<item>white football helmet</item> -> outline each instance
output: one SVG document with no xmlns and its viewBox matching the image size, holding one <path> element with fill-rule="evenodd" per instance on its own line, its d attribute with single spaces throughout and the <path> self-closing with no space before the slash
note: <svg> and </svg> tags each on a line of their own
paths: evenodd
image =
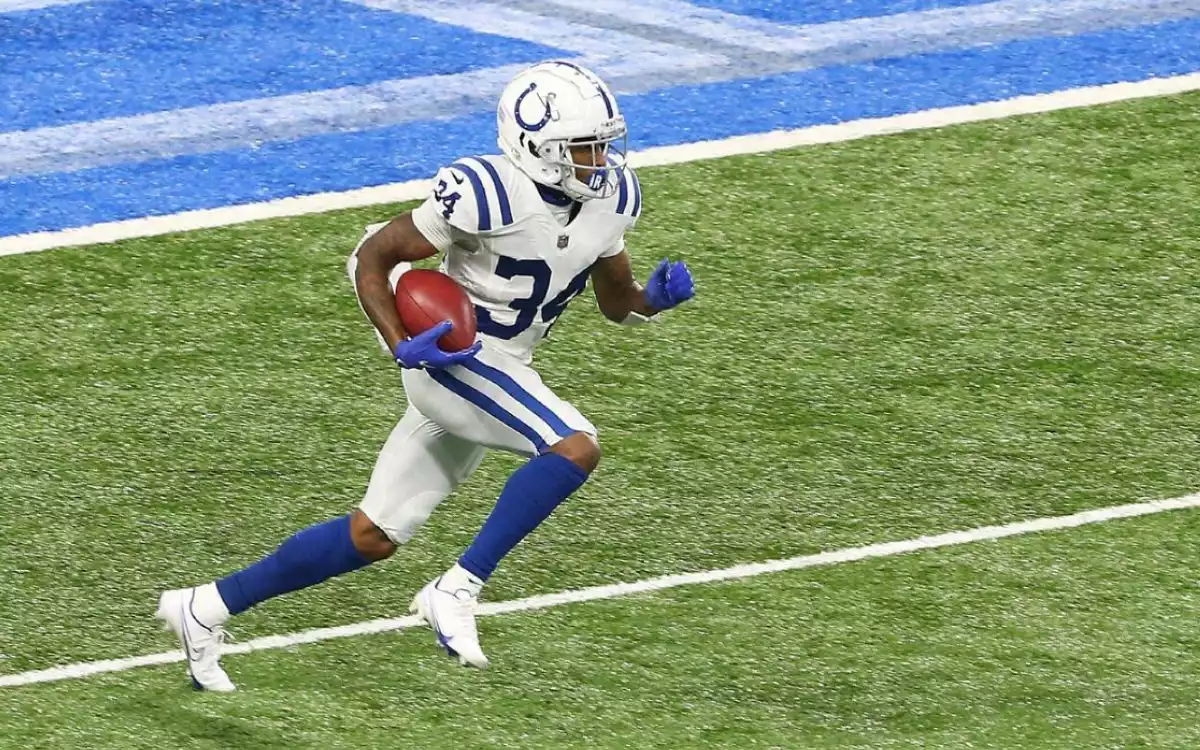
<svg viewBox="0 0 1200 750">
<path fill-rule="evenodd" d="M 611 197 L 619 188 L 619 170 L 625 166 L 626 123 L 608 86 L 591 71 L 567 61 L 549 61 L 534 65 L 517 75 L 502 91 L 497 111 L 498 143 L 503 154 L 519 169 L 537 183 L 556 188 L 577 200 Z M 591 162 L 575 162 L 570 148 L 591 146 Z M 585 179 L 579 179 L 576 168 L 586 170 Z"/>
</svg>

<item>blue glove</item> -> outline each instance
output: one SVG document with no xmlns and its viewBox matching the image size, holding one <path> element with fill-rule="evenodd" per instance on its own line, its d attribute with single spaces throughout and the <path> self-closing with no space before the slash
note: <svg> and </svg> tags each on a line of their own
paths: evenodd
<svg viewBox="0 0 1200 750">
<path fill-rule="evenodd" d="M 440 369 L 452 366 L 474 357 L 482 345 L 478 340 L 465 350 L 454 352 L 445 352 L 438 347 L 437 340 L 454 328 L 450 321 L 443 321 L 437 325 L 411 338 L 400 341 L 396 346 L 394 352 L 395 359 L 401 367 L 413 369 L 421 368 Z"/>
<path fill-rule="evenodd" d="M 693 297 L 695 293 L 694 284 L 690 271 L 684 261 L 671 262 L 665 258 L 656 268 L 651 275 L 645 289 L 645 299 L 650 306 L 658 310 L 666 310 L 672 308 Z"/>
</svg>

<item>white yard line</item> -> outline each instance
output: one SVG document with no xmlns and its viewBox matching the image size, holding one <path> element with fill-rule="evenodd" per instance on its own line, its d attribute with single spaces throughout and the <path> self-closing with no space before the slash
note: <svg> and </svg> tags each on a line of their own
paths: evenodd
<svg viewBox="0 0 1200 750">
<path fill-rule="evenodd" d="M 748 578 L 771 573 L 832 565 L 1052 530 L 1057 530 L 1170 511 L 1200 507 L 1200 492 L 1177 498 L 1109 507 L 1063 516 L 1051 517 L 891 542 L 698 572 L 672 575 L 638 581 L 571 590 L 508 601 L 482 604 L 479 615 L 486 616 L 542 609 L 564 605 L 658 591 L 682 586 Z M 227 646 L 224 651 L 225 655 L 289 647 L 313 642 L 407 629 L 421 624 L 416 615 L 367 621 L 341 626 L 259 638 Z M 172 651 L 127 658 L 77 663 L 40 670 L 0 676 L 0 688 L 81 678 L 94 675 L 183 661 L 182 651 Z"/>
<path fill-rule="evenodd" d="M 934 109 L 882 118 L 875 118 L 649 149 L 633 154 L 632 161 L 635 166 L 657 166 L 737 155 L 768 152 L 794 147 L 847 141 L 866 137 L 933 128 L 1178 93 L 1200 89 L 1200 72 L 1181 76 L 1077 88 L 986 103 Z M 312 214 L 339 209 L 414 200 L 424 197 L 429 181 L 422 179 L 339 192 L 322 193 L 247 204 L 111 222 L 70 229 L 0 237 L 0 256 L 22 254 L 62 247 L 78 246 L 237 224 L 264 219 Z"/>
<path fill-rule="evenodd" d="M 81 4 L 92 0 L 0 0 L 0 13 L 16 12 L 41 9 L 56 6 L 65 5 Z"/>
<path fill-rule="evenodd" d="M 797 26 L 774 23 L 677 0 L 552 0 L 555 5 L 615 18 L 621 22 L 675 30 L 721 44 L 779 54 L 862 59 L 907 56 L 915 53 L 1001 43 L 1015 38 L 1081 34 L 1106 28 L 1128 27 L 1193 16 L 1200 8 L 1196 0 L 1001 0 L 959 7 L 939 8 Z M 367 4 L 409 4 L 414 0 L 353 0 Z"/>
</svg>

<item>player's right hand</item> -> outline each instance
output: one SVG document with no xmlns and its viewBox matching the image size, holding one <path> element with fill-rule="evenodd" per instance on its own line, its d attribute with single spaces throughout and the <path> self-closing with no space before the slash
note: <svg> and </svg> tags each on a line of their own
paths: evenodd
<svg viewBox="0 0 1200 750">
<path fill-rule="evenodd" d="M 393 352 L 398 366 L 411 369 L 442 369 L 458 364 L 475 356 L 481 347 L 481 343 L 476 341 L 466 349 L 454 352 L 447 352 L 439 348 L 437 341 L 454 327 L 450 321 L 444 321 L 418 335 L 399 341 Z"/>
<path fill-rule="evenodd" d="M 664 258 L 652 273 L 645 288 L 645 298 L 648 304 L 657 310 L 667 310 L 675 307 L 692 298 L 695 294 L 695 286 L 690 270 L 684 261 L 671 262 Z"/>
</svg>

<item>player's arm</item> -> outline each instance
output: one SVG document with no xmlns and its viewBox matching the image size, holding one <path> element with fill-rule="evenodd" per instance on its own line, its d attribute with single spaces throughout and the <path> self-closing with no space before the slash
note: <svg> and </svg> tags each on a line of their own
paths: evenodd
<svg viewBox="0 0 1200 750">
<path fill-rule="evenodd" d="M 628 253 L 624 249 L 614 254 L 599 258 L 593 266 L 591 276 L 598 305 L 605 317 L 614 322 L 628 324 L 645 322 L 661 311 L 671 308 L 694 296 L 694 286 L 690 271 L 683 261 L 672 263 L 666 260 L 660 263 L 644 288 L 634 277 Z"/>
<path fill-rule="evenodd" d="M 390 350 L 394 352 L 398 343 L 407 337 L 395 307 L 394 297 L 389 281 L 389 273 L 400 263 L 418 261 L 435 255 L 439 250 L 415 227 L 411 212 L 407 212 L 395 218 L 380 230 L 369 237 L 358 250 L 354 281 L 363 310 L 385 340 Z"/>
<path fill-rule="evenodd" d="M 647 318 L 652 316 L 659 311 L 651 308 L 645 297 L 645 289 L 634 277 L 630 258 L 627 252 L 623 251 L 614 255 L 598 259 L 592 268 L 591 277 L 598 306 L 603 315 L 611 321 L 619 323 L 625 321 L 632 312 Z"/>
</svg>

